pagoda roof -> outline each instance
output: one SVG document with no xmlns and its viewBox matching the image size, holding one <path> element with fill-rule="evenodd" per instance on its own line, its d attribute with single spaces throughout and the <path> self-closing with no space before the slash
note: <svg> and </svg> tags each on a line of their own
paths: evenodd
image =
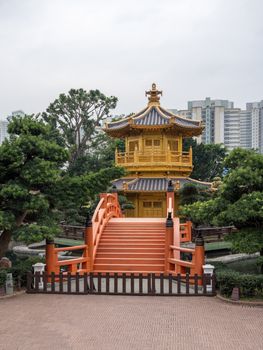
<svg viewBox="0 0 263 350">
<path fill-rule="evenodd" d="M 178 189 L 189 183 L 195 184 L 199 186 L 207 189 L 211 188 L 212 183 L 199 181 L 188 177 L 176 177 L 172 178 L 160 177 L 161 178 L 155 177 L 151 177 L 153 178 L 147 177 L 148 178 L 141 177 L 136 178 L 123 178 L 113 181 L 112 184 L 115 185 L 118 191 L 133 192 L 166 192 L 168 185 L 170 179 L 174 187 Z"/>
<path fill-rule="evenodd" d="M 131 131 L 137 132 L 141 129 L 168 129 L 173 130 L 186 135 L 190 137 L 193 136 L 197 136 L 201 134 L 203 129 L 203 126 L 201 122 L 181 117 L 167 110 L 160 106 L 159 98 L 158 94 L 161 94 L 161 92 L 157 90 L 155 84 L 153 84 L 152 88 L 153 89 L 145 93 L 150 95 L 149 99 L 148 106 L 141 111 L 128 117 L 122 119 L 117 121 L 110 122 L 105 124 L 104 131 L 110 135 L 114 137 L 120 137 L 125 135 L 131 133 Z"/>
</svg>

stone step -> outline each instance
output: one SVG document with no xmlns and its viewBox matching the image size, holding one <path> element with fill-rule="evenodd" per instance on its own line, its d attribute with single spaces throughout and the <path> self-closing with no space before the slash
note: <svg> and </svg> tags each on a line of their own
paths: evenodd
<svg viewBox="0 0 263 350">
<path fill-rule="evenodd" d="M 164 271 L 164 264 L 138 264 L 134 263 L 136 264 L 94 264 L 94 272 L 103 271 L 112 271 L 116 272 L 121 271 L 126 272 L 124 271 L 129 271 L 133 272 L 138 271 L 146 271 L 150 272 L 155 271 Z"/>
</svg>

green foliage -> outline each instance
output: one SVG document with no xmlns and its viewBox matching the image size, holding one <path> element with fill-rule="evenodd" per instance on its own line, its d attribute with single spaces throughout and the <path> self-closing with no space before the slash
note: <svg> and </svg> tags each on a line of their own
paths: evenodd
<svg viewBox="0 0 263 350">
<path fill-rule="evenodd" d="M 1 269 L 0 272 L 0 288 L 4 287 L 5 285 L 6 280 L 7 276 L 7 270 L 3 269 Z"/>
<path fill-rule="evenodd" d="M 204 225 L 209 225 L 212 223 L 215 216 L 217 212 L 217 207 L 219 204 L 217 203 L 217 199 L 211 199 L 207 201 L 199 201 L 192 204 L 181 206 L 180 211 L 181 216 L 185 217 L 191 220 L 197 226 L 201 224 Z"/>
<path fill-rule="evenodd" d="M 102 121 L 109 115 L 110 110 L 116 108 L 117 98 L 113 96 L 108 97 L 106 96 L 98 90 L 91 90 L 88 92 L 82 89 L 72 89 L 66 94 L 60 94 L 58 98 L 48 107 L 46 112 L 42 114 L 42 118 L 49 123 L 52 128 L 54 135 L 56 135 L 60 142 L 69 150 L 70 154 L 68 169 L 72 174 L 83 174 L 83 162 L 86 163 L 93 150 L 94 150 L 93 143 L 98 136 L 98 132 L 97 127 L 101 125 Z M 80 166 L 82 170 L 79 169 Z"/>
<path fill-rule="evenodd" d="M 224 166 L 223 162 L 225 158 L 227 149 L 223 145 L 219 144 L 197 144 L 196 140 L 192 139 L 185 139 L 183 147 L 187 151 L 191 145 L 192 146 L 193 152 L 193 164 L 194 168 L 191 177 L 198 180 L 205 181 L 212 181 L 216 177 L 221 177 L 223 173 Z"/>
<path fill-rule="evenodd" d="M 233 250 L 237 252 L 252 253 L 260 251 L 263 255 L 263 155 L 250 151 L 239 149 L 234 149 L 226 159 L 224 164 L 228 169 L 228 174 L 223 178 L 223 182 L 220 186 L 214 198 L 205 202 L 199 202 L 183 207 L 182 211 L 183 215 L 189 217 L 197 224 L 207 224 L 224 226 L 227 225 L 234 225 L 239 229 L 239 233 L 233 233 L 228 238 L 233 244 Z"/>
<path fill-rule="evenodd" d="M 55 187 L 51 189 L 50 195 L 52 198 L 53 204 L 56 209 L 61 221 L 68 224 L 84 224 L 87 213 L 87 209 L 86 208 L 87 204 L 91 211 L 95 209 L 97 202 L 97 195 L 102 192 L 106 192 L 112 180 L 122 176 L 124 173 L 123 168 L 113 167 L 109 168 L 103 169 L 95 173 L 92 173 L 80 176 L 72 176 L 66 175 L 57 182 Z"/>
<path fill-rule="evenodd" d="M 132 202 L 128 201 L 127 197 L 122 195 L 119 195 L 118 198 L 120 205 L 120 206 L 122 210 L 129 209 L 133 209 L 135 208 Z"/>
<path fill-rule="evenodd" d="M 89 152 L 84 155 L 79 157 L 75 162 L 74 171 L 71 169 L 69 169 L 69 174 L 80 175 L 84 174 L 88 172 L 97 172 L 102 169 L 114 167 L 115 159 L 115 149 L 117 148 L 122 152 L 124 148 L 124 141 L 117 139 L 113 139 L 105 134 L 98 134 L 93 140 L 89 148 Z"/>
<path fill-rule="evenodd" d="M 191 204 L 198 201 L 203 201 L 209 199 L 210 196 L 211 198 L 211 193 L 209 193 L 207 189 L 201 186 L 191 183 L 186 183 L 179 191 L 180 206 L 181 205 L 186 205 Z"/>
<path fill-rule="evenodd" d="M 13 117 L 10 121 L 8 128 L 10 135 L 10 140 L 5 140 L 0 147 L 0 228 L 3 231 L 0 237 L 0 256 L 4 254 L 11 237 L 8 230 L 18 238 L 22 238 L 27 241 L 34 241 L 55 235 L 56 228 L 52 224 L 55 220 L 51 201 L 48 194 L 48 190 L 56 185 L 61 173 L 61 168 L 68 158 L 68 153 L 65 149 L 54 142 L 50 135 L 50 126 L 41 121 L 36 120 L 35 116 L 27 116 L 23 117 Z"/>
<path fill-rule="evenodd" d="M 257 258 L 256 263 L 257 266 L 259 271 L 263 274 L 263 256 L 261 256 Z"/>
<path fill-rule="evenodd" d="M 12 267 L 7 271 L 12 273 L 14 281 L 15 280 L 16 281 L 20 280 L 21 286 L 24 287 L 26 286 L 27 274 L 27 272 L 32 271 L 32 265 L 33 265 L 40 262 L 45 263 L 45 258 L 42 258 L 38 256 L 31 256 L 33 257 L 28 257 L 20 258 L 16 257 L 12 262 Z"/>
<path fill-rule="evenodd" d="M 217 286 L 221 294 L 227 297 L 230 297 L 234 287 L 238 287 L 240 291 L 240 297 L 263 297 L 263 275 L 257 275 L 241 274 L 237 272 L 230 270 L 225 269 L 217 272 L 216 275 Z"/>
<path fill-rule="evenodd" d="M 116 106 L 117 97 L 107 97 L 98 90 L 92 90 L 88 92 L 82 89 L 77 90 L 71 89 L 67 95 L 62 94 L 48 107 L 47 112 L 36 116 L 14 117 L 10 119 L 9 128 L 10 140 L 6 140 L 0 147 L 0 228 L 3 232 L 0 237 L 0 256 L 4 255 L 11 237 L 29 243 L 58 235 L 60 221 L 73 224 L 84 223 L 87 212 L 86 206 L 87 202 L 91 210 L 95 208 L 98 193 L 106 191 L 109 185 L 110 181 L 123 175 L 123 170 L 114 166 L 114 155 L 116 146 L 120 149 L 124 148 L 123 140 L 111 140 L 107 135 L 101 134 L 97 128 L 108 115 L 110 110 Z"/>
<path fill-rule="evenodd" d="M 12 262 L 12 267 L 7 269 L 1 269 L 0 272 L 0 287 L 5 285 L 6 278 L 6 274 L 11 272 L 14 280 L 15 284 L 18 283 L 18 279 L 20 282 L 21 287 L 25 287 L 26 285 L 27 276 L 27 272 L 32 271 L 32 265 L 33 265 L 40 262 L 45 263 L 45 258 L 42 258 L 38 256 L 34 256 L 21 258 L 16 255 L 13 253 L 8 253 L 7 255 Z"/>
<path fill-rule="evenodd" d="M 220 225 L 225 223 L 234 225 L 239 228 L 243 228 L 250 227 L 260 228 L 259 230 L 260 232 L 263 222 L 263 192 L 256 191 L 249 194 L 245 194 L 240 197 L 235 203 L 224 202 L 228 203 L 227 207 L 218 214 L 214 221 Z"/>
</svg>

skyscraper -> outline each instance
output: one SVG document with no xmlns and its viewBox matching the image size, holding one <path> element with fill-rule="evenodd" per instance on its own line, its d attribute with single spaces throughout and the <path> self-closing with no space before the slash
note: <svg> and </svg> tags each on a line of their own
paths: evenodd
<svg viewBox="0 0 263 350">
<path fill-rule="evenodd" d="M 259 102 L 247 103 L 246 110 L 242 110 L 239 108 L 234 108 L 234 103 L 227 100 L 213 100 L 208 97 L 205 100 L 189 101 L 187 110 L 182 110 L 176 111 L 179 115 L 190 119 L 202 121 L 206 125 L 203 134 L 197 138 L 197 142 L 202 142 L 206 144 L 213 143 L 222 143 L 227 147 L 229 151 L 237 147 L 241 147 L 247 149 L 256 149 L 263 154 L 263 101 Z"/>
<path fill-rule="evenodd" d="M 9 138 L 8 129 L 8 120 L 0 120 L 0 144 L 7 138 Z M 25 114 L 22 110 L 18 110 L 11 113 L 11 117 L 10 115 L 9 118 L 15 116 L 24 116 Z"/>
<path fill-rule="evenodd" d="M 8 134 L 7 129 L 8 125 L 8 121 L 0 121 L 0 144 L 3 144 L 1 143 L 5 140 L 4 139 L 8 138 L 9 135 Z"/>
</svg>

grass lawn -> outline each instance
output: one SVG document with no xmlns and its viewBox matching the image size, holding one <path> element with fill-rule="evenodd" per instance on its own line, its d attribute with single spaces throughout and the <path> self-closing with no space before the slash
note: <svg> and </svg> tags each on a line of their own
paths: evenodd
<svg viewBox="0 0 263 350">
<path fill-rule="evenodd" d="M 83 245 L 84 243 L 84 241 L 82 240 L 77 240 L 62 238 L 55 238 L 55 243 L 63 246 L 74 246 Z"/>
<path fill-rule="evenodd" d="M 232 245 L 232 243 L 231 242 L 223 241 L 221 242 L 215 242 L 209 243 L 205 243 L 205 251 L 221 250 L 226 249 L 231 249 Z"/>
</svg>

